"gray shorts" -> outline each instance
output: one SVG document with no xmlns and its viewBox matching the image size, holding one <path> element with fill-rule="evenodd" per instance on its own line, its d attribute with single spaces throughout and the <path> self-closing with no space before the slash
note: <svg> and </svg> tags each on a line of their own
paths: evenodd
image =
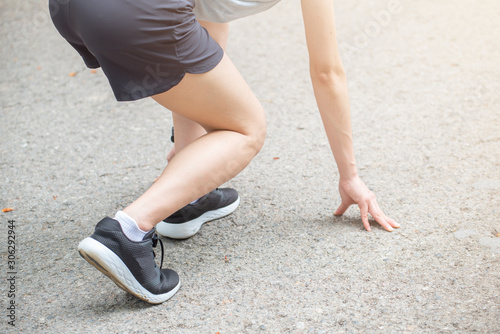
<svg viewBox="0 0 500 334">
<path fill-rule="evenodd" d="M 195 8 L 195 12 L 198 19 L 212 22 L 223 23 L 229 22 L 233 20 L 262 12 L 276 5 L 281 0 L 195 0 L 196 5 Z"/>
<path fill-rule="evenodd" d="M 50 13 L 54 24 L 60 33 L 79 53 L 88 67 L 93 68 L 101 67 L 108 79 L 117 100 L 122 101 L 135 100 L 167 91 L 180 82 L 186 73 L 204 73 L 214 68 L 223 57 L 223 51 L 220 47 L 198 23 L 193 10 L 195 0 L 49 0 Z"/>
</svg>

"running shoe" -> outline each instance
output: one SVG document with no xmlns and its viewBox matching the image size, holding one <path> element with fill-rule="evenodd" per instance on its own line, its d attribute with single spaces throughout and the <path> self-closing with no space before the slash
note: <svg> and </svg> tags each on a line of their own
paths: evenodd
<svg viewBox="0 0 500 334">
<path fill-rule="evenodd" d="M 221 218 L 230 214 L 236 210 L 240 202 L 239 196 L 236 190 L 229 188 L 218 188 L 205 195 L 193 203 L 188 205 L 174 213 L 156 226 L 157 233 L 163 236 L 175 239 L 186 239 L 196 234 L 204 223 Z"/>
<path fill-rule="evenodd" d="M 132 241 L 125 236 L 117 220 L 106 217 L 98 223 L 93 234 L 81 241 L 78 247 L 78 251 L 83 258 L 113 281 L 119 287 L 129 293 L 151 304 L 159 304 L 171 298 L 180 288 L 180 280 L 178 274 L 170 269 L 162 269 L 163 261 L 163 244 L 156 234 L 154 228 L 144 236 L 143 240 L 139 242 Z M 162 254 L 160 269 L 155 262 L 153 249 L 157 244 L 160 240 Z"/>
</svg>

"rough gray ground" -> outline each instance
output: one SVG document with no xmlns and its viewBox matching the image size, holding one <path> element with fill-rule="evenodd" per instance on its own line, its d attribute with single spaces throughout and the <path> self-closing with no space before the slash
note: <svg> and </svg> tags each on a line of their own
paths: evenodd
<svg viewBox="0 0 500 334">
<path fill-rule="evenodd" d="M 205 225 L 199 234 L 186 241 L 165 240 L 168 266 L 180 272 L 184 285 L 176 296 L 160 306 L 151 306 L 126 294 L 77 255 L 77 243 L 90 234 L 98 220 L 127 205 L 149 186 L 165 165 L 171 126 L 170 114 L 149 100 L 117 104 L 101 71 L 93 75 L 54 29 L 46 13 L 46 1 L 1 1 L 0 5 L 1 49 L 0 170 L 1 174 L 0 207 L 12 207 L 14 212 L 0 214 L 2 282 L 0 286 L 2 331 L 32 333 L 80 332 L 85 333 L 326 333 L 335 332 L 402 333 L 494 333 L 500 331 L 500 234 L 500 4 L 497 0 L 337 1 L 338 34 L 349 81 L 357 162 L 363 179 L 376 193 L 383 210 L 402 224 L 402 228 L 390 234 L 377 227 L 370 233 L 364 231 L 356 207 L 340 218 L 332 216 L 340 200 L 336 188 L 337 174 L 315 105 L 308 73 L 307 56 L 298 1 L 285 1 L 266 13 L 233 23 L 228 52 L 264 105 L 270 122 L 266 146 L 243 173 L 228 184 L 238 189 L 243 200 L 239 209 L 230 217 Z M 16 303 L 17 327 L 7 326 L 7 221 L 16 220 Z M 400 4 L 399 12 L 389 16 L 377 15 L 393 3 Z"/>
</svg>

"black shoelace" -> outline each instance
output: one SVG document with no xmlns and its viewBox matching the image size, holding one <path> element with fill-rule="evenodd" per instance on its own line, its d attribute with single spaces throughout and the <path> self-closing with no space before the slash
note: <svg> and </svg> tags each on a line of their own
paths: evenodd
<svg viewBox="0 0 500 334">
<path fill-rule="evenodd" d="M 160 269 L 162 269 L 164 254 L 164 248 L 162 240 L 160 239 L 156 233 L 154 233 L 152 237 L 152 245 L 154 249 L 157 245 L 159 240 L 161 248 L 161 260 Z M 153 252 L 154 257 L 156 257 L 156 255 L 154 251 Z"/>
</svg>

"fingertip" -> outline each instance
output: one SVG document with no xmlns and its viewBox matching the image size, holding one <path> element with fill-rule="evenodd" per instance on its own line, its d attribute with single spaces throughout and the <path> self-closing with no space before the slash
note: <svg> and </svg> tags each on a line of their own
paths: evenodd
<svg viewBox="0 0 500 334">
<path fill-rule="evenodd" d="M 368 219 L 366 219 L 366 220 L 362 218 L 363 226 L 364 224 L 365 229 L 369 232 L 371 231 L 371 227 L 368 221 Z"/>
<path fill-rule="evenodd" d="M 339 210 L 339 209 L 333 214 L 336 216 L 342 216 L 344 212 Z"/>
<path fill-rule="evenodd" d="M 342 203 L 337 209 L 334 214 L 336 216 L 340 216 L 344 214 L 347 209 L 347 207 L 346 209 Z"/>
<path fill-rule="evenodd" d="M 400 228 L 400 224 L 392 219 L 388 217 L 386 217 L 386 221 L 394 228 Z"/>
<path fill-rule="evenodd" d="M 386 231 L 391 232 L 395 229 L 390 225 L 388 224 L 384 224 L 383 227 L 384 227 Z"/>
</svg>

